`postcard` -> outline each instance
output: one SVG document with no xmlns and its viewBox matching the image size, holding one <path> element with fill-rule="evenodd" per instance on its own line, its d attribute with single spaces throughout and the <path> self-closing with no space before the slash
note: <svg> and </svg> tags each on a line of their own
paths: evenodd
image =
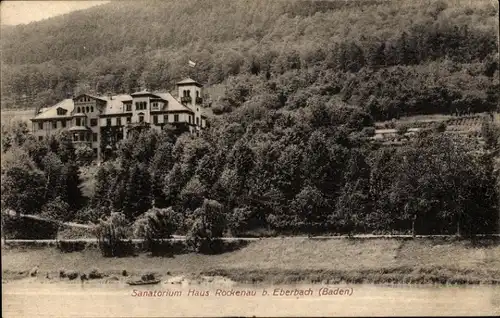
<svg viewBox="0 0 500 318">
<path fill-rule="evenodd" d="M 277 0 L 9 1 L 1 2 L 1 147 L 2 317 L 348 317 L 365 316 L 500 316 L 500 158 L 499 5 L 491 0 Z"/>
</svg>

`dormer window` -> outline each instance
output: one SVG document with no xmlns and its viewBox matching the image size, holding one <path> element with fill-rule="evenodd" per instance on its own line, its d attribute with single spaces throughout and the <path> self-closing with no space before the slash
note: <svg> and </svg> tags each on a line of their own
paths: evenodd
<svg viewBox="0 0 500 318">
<path fill-rule="evenodd" d="M 65 115 L 67 111 L 65 109 L 61 108 L 57 108 L 57 115 Z"/>
</svg>

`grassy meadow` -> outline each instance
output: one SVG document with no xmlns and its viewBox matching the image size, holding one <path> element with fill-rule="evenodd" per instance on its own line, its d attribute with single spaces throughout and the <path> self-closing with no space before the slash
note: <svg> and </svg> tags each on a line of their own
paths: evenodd
<svg viewBox="0 0 500 318">
<path fill-rule="evenodd" d="M 189 253 L 167 257 L 152 257 L 142 253 L 134 257 L 108 258 L 102 257 L 98 249 L 89 247 L 79 252 L 63 253 L 54 248 L 28 248 L 14 247 L 2 249 L 4 279 L 22 278 L 33 266 L 38 265 L 40 276 L 56 277 L 61 269 L 83 273 L 95 269 L 107 275 L 120 275 L 124 269 L 131 275 L 141 275 L 148 272 L 154 273 L 158 276 L 175 275 L 195 275 L 224 276 L 238 282 L 289 283 L 301 281 L 305 282 L 390 283 L 473 283 L 491 283 L 496 284 L 500 282 L 500 247 L 498 240 L 473 242 L 464 240 L 424 239 L 407 240 L 395 239 L 340 239 L 326 240 L 295 238 L 284 238 L 280 239 L 263 239 L 252 242 L 238 250 L 217 255 L 205 255 Z"/>
</svg>

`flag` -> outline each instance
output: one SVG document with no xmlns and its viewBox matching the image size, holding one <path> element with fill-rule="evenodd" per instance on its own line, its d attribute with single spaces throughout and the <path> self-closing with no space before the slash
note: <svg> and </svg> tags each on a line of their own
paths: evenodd
<svg viewBox="0 0 500 318">
<path fill-rule="evenodd" d="M 196 65 L 196 63 L 190 60 L 189 61 L 188 63 L 190 67 L 195 67 Z"/>
</svg>

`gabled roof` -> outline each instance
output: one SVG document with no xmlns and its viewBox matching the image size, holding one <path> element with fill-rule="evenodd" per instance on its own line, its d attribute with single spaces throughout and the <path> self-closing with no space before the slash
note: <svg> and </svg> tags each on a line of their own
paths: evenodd
<svg viewBox="0 0 500 318">
<path fill-rule="evenodd" d="M 45 108 L 41 108 L 38 114 L 33 118 L 32 119 L 40 119 L 61 118 L 66 118 L 71 117 L 71 112 L 73 111 L 74 107 L 73 99 L 64 99 L 55 105 L 50 107 Z M 60 108 L 65 109 L 67 112 L 63 115 L 58 115 L 56 110 Z"/>
<path fill-rule="evenodd" d="M 123 106 L 123 102 L 129 101 L 133 101 L 131 95 L 126 94 L 122 94 L 120 95 L 111 96 L 111 100 L 108 95 L 108 97 L 101 97 L 107 102 L 106 106 L 101 114 L 105 115 L 109 115 L 123 113 L 124 111 Z"/>
<path fill-rule="evenodd" d="M 195 85 L 199 87 L 202 87 L 202 85 L 196 81 L 191 78 L 187 78 L 177 83 L 178 86 L 187 85 Z"/>
<path fill-rule="evenodd" d="M 176 98 L 173 97 L 170 93 L 166 92 L 167 93 L 155 93 L 153 94 L 157 96 L 168 102 L 168 105 L 166 109 L 168 111 L 185 111 L 193 113 L 193 110 L 179 102 Z"/>
</svg>

